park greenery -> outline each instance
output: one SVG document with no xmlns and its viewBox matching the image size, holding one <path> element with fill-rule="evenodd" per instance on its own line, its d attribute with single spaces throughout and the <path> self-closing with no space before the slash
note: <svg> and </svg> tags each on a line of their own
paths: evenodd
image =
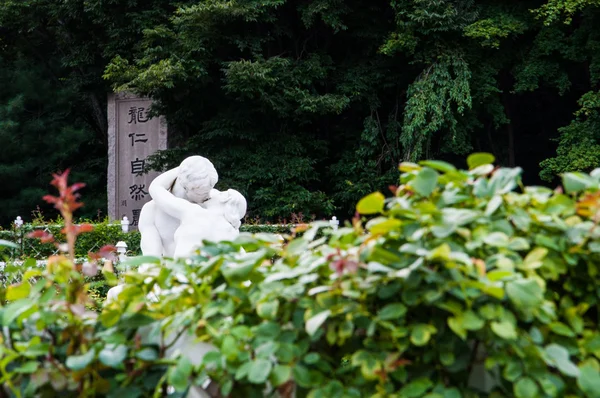
<svg viewBox="0 0 600 398">
<path fill-rule="evenodd" d="M 592 0 L 308 0 L 211 0 L 70 0 L 0 0 L 0 128 L 0 224 L 5 226 L 18 214 L 27 219 L 44 191 L 49 173 L 71 166 L 75 177 L 86 182 L 87 205 L 81 215 L 100 220 L 106 216 L 107 123 L 106 95 L 114 90 L 129 90 L 156 99 L 156 112 L 166 115 L 170 128 L 170 150 L 155 156 L 154 168 L 162 169 L 176 164 L 189 154 L 200 154 L 210 158 L 221 173 L 222 186 L 236 188 L 250 199 L 250 216 L 275 222 L 294 213 L 321 217 L 353 215 L 354 205 L 362 196 L 396 182 L 399 162 L 436 158 L 458 163 L 471 151 L 492 152 L 503 166 L 523 166 L 527 184 L 556 184 L 558 174 L 568 171 L 590 171 L 600 164 L 599 112 L 599 34 L 600 2 Z"/>
<path fill-rule="evenodd" d="M 58 219 L 54 223 L 41 225 L 25 224 L 21 227 L 8 230 L 0 231 L 0 240 L 4 240 L 18 243 L 16 248 L 13 248 L 6 253 L 13 260 L 32 258 L 38 260 L 43 260 L 59 251 L 52 242 L 42 242 L 37 238 L 28 236 L 34 231 L 40 230 L 45 231 L 63 241 L 65 236 L 61 231 L 63 227 Z M 114 245 L 123 240 L 127 246 L 127 255 L 134 256 L 141 254 L 140 245 L 141 234 L 138 230 L 122 232 L 121 225 L 106 221 L 99 223 L 90 223 L 94 229 L 79 237 L 75 245 L 75 254 L 76 258 L 82 258 L 106 245 Z M 243 224 L 240 228 L 240 232 L 252 233 L 290 234 L 297 224 L 272 225 L 268 224 Z"/>
<path fill-rule="evenodd" d="M 118 300 L 100 305 L 89 293 L 88 278 L 96 274 L 102 256 L 110 257 L 110 248 L 104 248 L 81 267 L 75 265 L 72 249 L 49 259 L 47 269 L 28 269 L 21 282 L 0 287 L 0 319 L 2 326 L 0 353 L 0 376 L 5 396 L 78 397 L 155 397 L 185 395 L 189 388 L 211 380 L 216 386 L 214 397 L 399 397 L 406 398 L 535 397 L 600 397 L 600 333 L 598 329 L 600 288 L 600 168 L 589 173 L 565 173 L 559 189 L 523 185 L 521 168 L 494 167 L 494 156 L 480 152 L 469 157 L 467 171 L 442 161 L 405 162 L 400 165 L 401 175 L 388 198 L 379 191 L 363 197 L 356 206 L 357 217 L 344 227 L 332 231 L 327 222 L 314 222 L 299 236 L 289 236 L 283 247 L 273 234 L 243 234 L 233 242 L 207 243 L 187 262 L 136 256 L 122 267 L 144 266 L 144 270 L 121 272 L 125 287 Z M 87 230 L 70 224 L 73 200 L 62 194 L 52 202 L 66 215 L 64 231 L 70 244 Z M 190 355 L 190 349 L 173 350 L 173 341 L 188 335 L 215 348 L 201 359 Z M 107 268 L 101 274 L 113 285 L 118 278 Z M 158 290 L 166 293 L 147 299 Z"/>
</svg>

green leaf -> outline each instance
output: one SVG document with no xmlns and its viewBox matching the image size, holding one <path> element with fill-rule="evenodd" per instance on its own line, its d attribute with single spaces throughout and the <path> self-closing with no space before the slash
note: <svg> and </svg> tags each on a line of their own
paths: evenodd
<svg viewBox="0 0 600 398">
<path fill-rule="evenodd" d="M 489 281 L 498 281 L 512 276 L 515 274 L 511 271 L 497 270 L 495 270 L 490 272 L 486 275 Z"/>
<path fill-rule="evenodd" d="M 316 332 L 327 319 L 331 314 L 331 310 L 326 310 L 315 315 L 306 321 L 306 326 L 305 326 L 307 333 L 311 336 L 315 334 Z"/>
<path fill-rule="evenodd" d="M 160 264 L 160 258 L 152 256 L 138 256 L 134 257 L 128 257 L 124 262 L 120 264 L 122 268 L 137 267 L 144 264 Z"/>
<path fill-rule="evenodd" d="M 224 278 L 230 283 L 239 283 L 248 280 L 250 273 L 259 265 L 253 261 L 239 264 L 235 264 L 229 263 L 227 267 L 222 267 L 221 270 Z"/>
<path fill-rule="evenodd" d="M 486 207 L 485 213 L 486 217 L 491 215 L 502 205 L 503 201 L 503 199 L 501 195 L 495 195 L 488 203 Z"/>
<path fill-rule="evenodd" d="M 233 388 L 233 380 L 229 379 L 222 385 L 222 386 L 220 390 L 221 396 L 224 396 L 229 397 L 231 392 Z"/>
<path fill-rule="evenodd" d="M 542 266 L 544 259 L 548 253 L 548 249 L 540 247 L 537 247 L 531 251 L 524 259 L 522 269 L 536 269 Z"/>
<path fill-rule="evenodd" d="M 503 374 L 503 376 L 507 381 L 514 382 L 520 377 L 522 376 L 523 372 L 523 367 L 519 361 L 515 360 L 508 363 L 504 369 Z"/>
<path fill-rule="evenodd" d="M 468 311 L 461 315 L 462 326 L 467 330 L 474 331 L 480 330 L 484 326 L 485 322 L 478 316 L 472 311 Z"/>
<path fill-rule="evenodd" d="M 257 327 L 255 332 L 257 337 L 260 337 L 268 339 L 275 339 L 281 332 L 281 327 L 277 323 L 273 322 L 264 322 Z"/>
<path fill-rule="evenodd" d="M 279 307 L 279 300 L 275 299 L 270 301 L 259 303 L 257 306 L 257 313 L 260 317 L 264 319 L 273 320 L 276 318 Z"/>
<path fill-rule="evenodd" d="M 252 366 L 252 362 L 247 362 L 238 367 L 238 368 L 235 374 L 235 380 L 240 380 L 246 377 L 248 373 Z"/>
<path fill-rule="evenodd" d="M 81 370 L 87 367 L 94 360 L 95 356 L 95 350 L 91 349 L 84 354 L 80 355 L 72 356 L 67 357 L 66 366 L 72 370 L 76 371 Z"/>
<path fill-rule="evenodd" d="M 580 367 L 580 373 L 577 380 L 577 384 L 582 391 L 590 398 L 600 398 L 600 371 L 596 368 L 590 364 L 585 364 Z"/>
<path fill-rule="evenodd" d="M 398 319 L 402 317 L 406 314 L 407 310 L 406 306 L 401 303 L 393 303 L 385 306 L 379 311 L 378 316 L 379 320 L 394 320 Z"/>
<path fill-rule="evenodd" d="M 271 383 L 276 387 L 281 385 L 288 381 L 291 376 L 292 370 L 290 366 L 282 365 L 276 365 L 273 369 L 270 379 Z"/>
<path fill-rule="evenodd" d="M 490 246 L 495 247 L 506 247 L 509 243 L 509 239 L 507 235 L 505 233 L 501 232 L 493 232 L 488 234 L 483 237 L 483 242 Z"/>
<path fill-rule="evenodd" d="M 121 316 L 121 312 L 118 310 L 110 308 L 105 308 L 102 312 L 99 317 L 99 319 L 101 323 L 105 328 L 109 328 L 113 326 L 120 320 Z"/>
<path fill-rule="evenodd" d="M 598 184 L 593 178 L 586 174 L 578 172 L 572 173 L 565 173 L 562 177 L 563 185 L 567 193 L 576 193 L 584 190 L 589 187 L 596 185 Z"/>
<path fill-rule="evenodd" d="M 314 352 L 311 352 L 305 356 L 304 361 L 306 364 L 313 365 L 317 363 L 321 358 L 319 354 Z"/>
<path fill-rule="evenodd" d="M 230 335 L 225 336 L 221 345 L 221 352 L 227 360 L 232 361 L 238 356 L 239 352 L 236 339 Z"/>
<path fill-rule="evenodd" d="M 102 273 L 106 280 L 108 285 L 111 286 L 116 286 L 118 283 L 119 282 L 117 277 L 115 273 L 110 271 L 106 269 L 104 269 L 103 268 Z"/>
<path fill-rule="evenodd" d="M 466 340 L 467 336 L 467 331 L 463 326 L 461 317 L 457 317 L 450 317 L 447 321 L 448 325 L 453 332 L 461 338 L 461 339 Z"/>
<path fill-rule="evenodd" d="M 416 346 L 424 346 L 428 343 L 431 338 L 431 333 L 429 325 L 423 324 L 417 324 L 412 330 L 410 338 L 411 342 Z"/>
<path fill-rule="evenodd" d="M 403 224 L 399 219 L 389 218 L 384 221 L 373 224 L 368 226 L 368 230 L 374 235 L 382 235 L 394 230 L 397 230 Z"/>
<path fill-rule="evenodd" d="M 296 363 L 292 371 L 294 380 L 299 386 L 307 388 L 312 386 L 313 382 L 310 371 L 304 366 Z"/>
<path fill-rule="evenodd" d="M 248 378 L 249 382 L 256 384 L 262 384 L 266 381 L 270 374 L 272 369 L 272 364 L 270 360 L 260 358 L 253 361 L 252 365 L 248 373 Z"/>
<path fill-rule="evenodd" d="M 421 169 L 421 167 L 417 164 L 410 162 L 401 162 L 398 168 L 400 172 L 406 173 Z"/>
<path fill-rule="evenodd" d="M 580 373 L 578 367 L 570 360 L 570 356 L 566 348 L 557 344 L 551 344 L 546 346 L 544 350 L 547 358 L 546 358 L 548 365 L 554 366 L 560 370 L 564 374 L 571 377 L 578 377 Z"/>
<path fill-rule="evenodd" d="M 559 322 L 553 322 L 549 324 L 550 331 L 551 330 L 556 334 L 563 336 L 570 337 L 575 337 L 576 335 L 568 326 L 563 323 Z"/>
<path fill-rule="evenodd" d="M 101 363 L 107 366 L 114 368 L 118 368 L 123 366 L 123 362 L 127 356 L 127 347 L 124 345 L 116 345 L 118 346 L 110 345 L 106 345 L 100 352 L 98 357 Z"/>
<path fill-rule="evenodd" d="M 21 315 L 31 309 L 36 303 L 31 299 L 22 299 L 9 304 L 3 309 L 2 313 L 2 322 L 3 326 L 8 326 Z"/>
<path fill-rule="evenodd" d="M 440 354 L 440 362 L 445 366 L 450 366 L 456 362 L 456 357 L 454 353 L 452 352 L 444 352 Z"/>
<path fill-rule="evenodd" d="M 137 352 L 135 356 L 140 359 L 144 361 L 153 361 L 157 359 L 158 355 L 155 349 L 148 347 Z"/>
<path fill-rule="evenodd" d="M 16 243 L 9 241 L 1 239 L 0 240 L 0 247 L 6 247 L 14 249 L 18 249 L 19 247 Z"/>
<path fill-rule="evenodd" d="M 15 373 L 28 374 L 34 373 L 39 367 L 40 363 L 36 361 L 29 361 L 15 369 L 14 370 Z"/>
<path fill-rule="evenodd" d="M 384 209 L 385 198 L 383 194 L 379 192 L 375 192 L 366 196 L 359 201 L 356 207 L 356 211 L 360 214 L 366 215 L 377 214 L 382 213 Z"/>
<path fill-rule="evenodd" d="M 518 336 L 515 327 L 511 322 L 507 321 L 503 321 L 501 322 L 492 322 L 490 325 L 493 332 L 500 337 L 509 340 L 516 340 Z"/>
<path fill-rule="evenodd" d="M 427 378 L 419 378 L 405 385 L 399 392 L 399 396 L 403 398 L 416 398 L 421 397 L 433 386 L 433 382 Z"/>
<path fill-rule="evenodd" d="M 367 360 L 362 362 L 360 366 L 362 375 L 364 379 L 369 380 L 375 380 L 378 378 L 378 374 L 381 370 L 382 366 L 381 362 L 376 360 L 376 359 L 372 357 Z"/>
<path fill-rule="evenodd" d="M 443 161 L 433 160 L 427 160 L 419 162 L 420 165 L 434 169 L 444 173 L 456 171 L 457 169 L 451 164 Z"/>
<path fill-rule="evenodd" d="M 414 189 L 415 192 L 422 196 L 427 197 L 434 191 L 437 185 L 439 174 L 435 170 L 426 167 L 419 171 L 415 178 L 410 182 L 410 186 Z"/>
<path fill-rule="evenodd" d="M 193 369 L 192 365 L 187 357 L 181 356 L 177 362 L 176 366 L 170 369 L 167 379 L 169 384 L 174 387 L 176 391 L 180 392 L 184 392 L 188 387 L 190 383 L 190 377 Z"/>
<path fill-rule="evenodd" d="M 9 285 L 6 291 L 6 301 L 13 301 L 28 297 L 31 290 L 31 284 L 26 280 L 18 284 Z"/>
<path fill-rule="evenodd" d="M 513 386 L 514 392 L 516 398 L 539 398 L 539 388 L 535 381 L 528 377 L 523 377 Z"/>
<path fill-rule="evenodd" d="M 470 171 L 480 166 L 485 165 L 492 164 L 495 162 L 495 158 L 492 154 L 486 153 L 474 153 L 467 157 L 467 163 Z"/>
<path fill-rule="evenodd" d="M 508 282 L 506 286 L 506 293 L 512 302 L 520 309 L 532 309 L 540 305 L 543 301 L 543 290 L 535 280 L 531 279 L 524 279 Z"/>
</svg>

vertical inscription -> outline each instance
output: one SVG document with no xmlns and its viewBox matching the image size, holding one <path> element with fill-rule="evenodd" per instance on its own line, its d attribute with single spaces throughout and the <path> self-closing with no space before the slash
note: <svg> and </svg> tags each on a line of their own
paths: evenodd
<svg viewBox="0 0 600 398">
<path fill-rule="evenodd" d="M 161 149 L 166 149 L 166 127 L 163 117 L 150 117 L 148 113 L 152 103 L 149 99 L 135 97 L 125 94 L 109 95 L 109 176 L 108 180 L 109 208 L 109 214 L 112 219 L 119 219 L 126 215 L 131 222 L 130 226 L 135 228 L 138 224 L 140 212 L 143 205 L 151 200 L 148 192 L 148 188 L 151 182 L 158 174 L 157 172 L 146 173 L 147 157 Z"/>
</svg>

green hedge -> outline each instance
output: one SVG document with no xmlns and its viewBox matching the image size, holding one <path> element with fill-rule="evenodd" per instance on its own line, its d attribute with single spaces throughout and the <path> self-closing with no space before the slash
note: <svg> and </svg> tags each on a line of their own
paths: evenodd
<svg viewBox="0 0 600 398">
<path fill-rule="evenodd" d="M 124 241 L 128 247 L 128 255 L 133 256 L 141 254 L 140 249 L 140 235 L 138 231 L 133 231 L 126 233 L 122 232 L 120 225 L 105 223 L 93 224 L 94 228 L 92 232 L 80 235 L 76 245 L 76 257 L 83 257 L 105 245 L 114 245 L 119 241 Z M 9 251 L 11 258 L 26 258 L 45 259 L 56 252 L 56 247 L 52 244 L 42 244 L 39 239 L 27 238 L 27 234 L 37 229 L 46 229 L 61 241 L 65 238 L 60 232 L 62 225 L 46 225 L 42 226 L 29 224 L 24 224 L 18 231 L 0 230 L 0 239 L 19 243 L 19 248 Z M 296 225 L 241 225 L 240 232 L 288 234 Z"/>
<path fill-rule="evenodd" d="M 211 379 L 223 397 L 292 397 L 324 398 L 361 397 L 384 398 L 495 398 L 600 397 L 600 226 L 600 169 L 589 174 L 565 174 L 562 190 L 520 186 L 520 169 L 494 168 L 491 155 L 477 154 L 469 158 L 470 171 L 458 170 L 448 163 L 431 161 L 401 165 L 401 180 L 393 198 L 374 193 L 359 202 L 356 209 L 364 218 L 334 232 L 320 222 L 282 248 L 273 234 L 242 235 L 235 242 L 205 245 L 198 255 L 182 262 L 134 257 L 129 265 L 148 264 L 148 270 L 124 273 L 125 285 L 117 301 L 98 308 L 100 313 L 82 311 L 90 302 L 87 281 L 66 259 L 26 276 L 42 276 L 34 287 L 25 282 L 0 289 L 0 318 L 6 344 L 0 350 L 1 375 L 6 389 L 23 396 L 164 397 L 169 385 L 181 396 Z M 203 342 L 215 348 L 203 357 L 197 352 Z M 147 298 L 158 287 L 163 293 L 157 301 Z"/>
</svg>

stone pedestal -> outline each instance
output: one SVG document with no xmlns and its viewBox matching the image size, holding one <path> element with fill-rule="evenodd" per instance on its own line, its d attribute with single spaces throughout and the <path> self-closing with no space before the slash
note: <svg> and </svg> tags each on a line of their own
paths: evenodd
<svg viewBox="0 0 600 398">
<path fill-rule="evenodd" d="M 151 182 L 159 173 L 155 172 L 144 174 L 147 157 L 157 151 L 167 149 L 167 120 L 163 117 L 148 118 L 148 112 L 152 104 L 152 100 L 148 98 L 141 98 L 128 93 L 109 94 L 108 99 L 108 179 L 108 215 L 111 220 L 119 220 L 126 215 L 130 221 L 130 227 L 136 228 L 142 206 L 151 199 L 148 193 L 148 188 Z"/>
</svg>

